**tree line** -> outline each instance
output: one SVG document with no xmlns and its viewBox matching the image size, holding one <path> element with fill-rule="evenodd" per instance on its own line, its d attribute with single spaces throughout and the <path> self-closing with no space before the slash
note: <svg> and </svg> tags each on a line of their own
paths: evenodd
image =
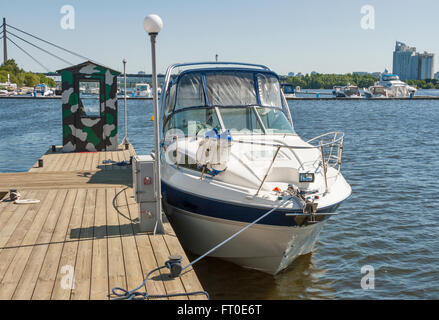
<svg viewBox="0 0 439 320">
<path fill-rule="evenodd" d="M 55 87 L 57 85 L 53 79 L 47 77 L 43 74 L 39 73 L 27 72 L 20 68 L 16 63 L 14 59 L 10 59 L 3 63 L 0 67 L 0 82 L 7 82 L 9 73 L 10 82 L 15 83 L 20 87 L 25 86 L 32 87 L 40 83 L 44 83 L 51 87 Z"/>
<path fill-rule="evenodd" d="M 283 81 L 305 89 L 331 89 L 335 86 L 344 86 L 349 83 L 357 86 L 360 88 L 366 88 L 371 86 L 380 79 L 370 74 L 361 75 L 359 74 L 324 74 L 317 73 L 313 74 L 307 74 L 301 77 L 295 76 L 284 77 Z M 436 79 L 430 79 L 426 80 L 410 80 L 404 81 L 407 83 L 421 89 L 439 89 L 439 81 Z"/>
</svg>

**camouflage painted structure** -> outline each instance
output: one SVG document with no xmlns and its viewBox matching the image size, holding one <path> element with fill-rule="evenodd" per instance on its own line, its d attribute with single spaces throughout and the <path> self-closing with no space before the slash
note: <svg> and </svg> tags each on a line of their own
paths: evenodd
<svg viewBox="0 0 439 320">
<path fill-rule="evenodd" d="M 63 148 L 63 152 L 107 151 L 117 150 L 118 143 L 117 138 L 117 76 L 121 73 L 90 61 L 87 61 L 78 65 L 73 66 L 57 71 L 61 74 L 62 86 L 62 116 Z M 87 83 L 90 82 L 97 86 L 98 92 L 93 92 L 100 95 L 94 97 L 99 100 L 99 109 L 93 114 L 87 114 L 85 106 L 86 100 L 82 101 L 80 91 L 80 83 Z"/>
</svg>

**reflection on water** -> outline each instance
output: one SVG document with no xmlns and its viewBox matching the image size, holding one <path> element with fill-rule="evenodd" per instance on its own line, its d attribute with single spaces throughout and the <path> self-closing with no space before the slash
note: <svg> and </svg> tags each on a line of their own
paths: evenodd
<svg viewBox="0 0 439 320">
<path fill-rule="evenodd" d="M 234 264 L 215 258 L 205 258 L 195 265 L 195 270 L 203 286 L 211 295 L 212 299 L 313 299 L 330 299 L 335 298 L 335 290 L 331 285 L 331 281 L 324 278 L 325 271 L 313 264 L 312 253 L 298 257 L 287 269 L 274 276 L 254 270 L 242 268 Z M 197 257 L 188 253 L 189 259 Z"/>
<path fill-rule="evenodd" d="M 332 217 L 324 226 L 312 254 L 300 257 L 287 269 L 274 277 L 257 271 L 251 271 L 217 259 L 210 258 L 201 261 L 195 267 L 203 285 L 215 299 L 386 299 L 398 298 L 413 299 L 439 299 L 439 222 L 438 218 L 439 198 L 437 194 L 439 177 L 439 101 L 433 100 L 315 101 L 291 100 L 290 104 L 296 130 L 305 140 L 329 131 L 342 131 L 346 134 L 342 171 L 353 190 L 352 196 L 339 207 L 337 216 Z M 61 145 L 61 100 L 0 100 L 0 172 L 11 171 L 27 171 L 52 144 Z M 153 146 L 152 101 L 128 101 L 128 136 L 139 155 L 149 153 Z M 375 290 L 363 290 L 360 285 L 362 276 L 361 267 L 365 265 L 372 265 L 375 271 Z M 123 104 L 119 101 L 119 132 L 123 132 Z"/>
</svg>

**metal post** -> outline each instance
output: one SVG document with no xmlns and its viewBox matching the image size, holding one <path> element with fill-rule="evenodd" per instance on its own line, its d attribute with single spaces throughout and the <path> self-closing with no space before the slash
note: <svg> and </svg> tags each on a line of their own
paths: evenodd
<svg viewBox="0 0 439 320">
<path fill-rule="evenodd" d="M 127 109 L 126 90 L 126 59 L 123 60 L 124 72 L 124 132 L 124 137 L 122 143 L 124 145 L 130 144 L 127 138 Z"/>
<path fill-rule="evenodd" d="M 6 35 L 7 37 L 6 28 L 6 20 L 7 19 L 3 18 L 3 36 L 4 54 L 4 64 L 6 64 L 7 58 L 7 41 Z"/>
<path fill-rule="evenodd" d="M 157 220 L 155 229 L 154 234 L 160 233 L 164 233 L 161 211 L 161 188 L 160 155 L 159 120 L 158 99 L 157 83 L 156 62 L 156 56 L 155 49 L 156 39 L 157 33 L 150 33 L 151 44 L 152 64 L 152 74 L 153 96 L 154 122 L 154 126 L 155 166 L 155 184 L 156 204 L 156 208 Z"/>
</svg>

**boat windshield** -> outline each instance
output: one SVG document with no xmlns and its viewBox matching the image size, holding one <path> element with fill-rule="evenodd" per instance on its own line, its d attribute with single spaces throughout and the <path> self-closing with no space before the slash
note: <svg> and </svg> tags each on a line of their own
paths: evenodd
<svg viewBox="0 0 439 320">
<path fill-rule="evenodd" d="M 167 121 L 165 131 L 173 129 L 177 129 L 183 132 L 185 136 L 195 136 L 202 131 L 207 131 L 215 128 L 219 131 L 228 129 L 235 134 L 274 134 L 278 133 L 293 134 L 294 130 L 281 109 L 265 107 L 252 106 L 250 107 L 222 107 L 218 108 L 218 112 L 213 108 L 194 108 L 186 109 L 176 113 Z M 225 128 L 222 127 L 218 116 L 220 116 Z"/>
<path fill-rule="evenodd" d="M 386 81 L 399 80 L 399 77 L 396 75 L 382 75 L 382 81 Z"/>
<path fill-rule="evenodd" d="M 267 134 L 276 133 L 295 133 L 284 111 L 279 80 L 277 76 L 270 72 L 239 70 L 204 70 L 197 72 L 189 72 L 180 76 L 178 80 L 169 85 L 165 102 L 165 124 L 165 130 L 180 129 L 187 135 L 192 136 L 204 129 L 209 130 L 213 128 L 220 130 L 228 129 L 235 133 L 263 133 Z"/>
<path fill-rule="evenodd" d="M 148 90 L 148 85 L 144 85 L 146 84 L 142 85 L 138 85 L 136 86 L 138 90 L 139 90 L 143 91 Z"/>
</svg>

